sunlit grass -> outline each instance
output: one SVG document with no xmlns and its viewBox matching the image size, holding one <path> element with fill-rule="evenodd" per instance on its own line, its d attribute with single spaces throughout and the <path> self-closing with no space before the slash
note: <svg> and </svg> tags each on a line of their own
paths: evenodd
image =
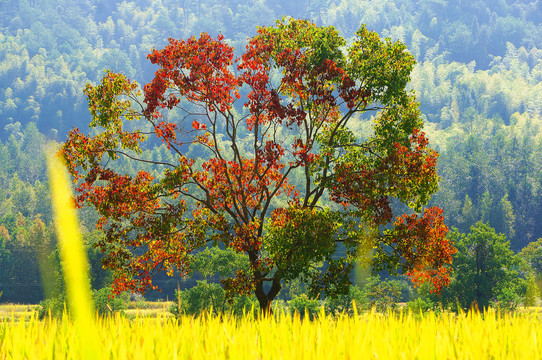
<svg viewBox="0 0 542 360">
<path fill-rule="evenodd" d="M 409 314 L 392 314 L 385 316 L 375 313 L 367 313 L 354 317 L 343 317 L 335 318 L 324 316 L 312 321 L 305 321 L 295 317 L 281 315 L 271 318 L 256 320 L 250 318 L 214 317 L 184 317 L 177 321 L 171 318 L 141 318 L 131 319 L 121 316 L 100 318 L 94 324 L 97 337 L 96 358 L 125 359 L 173 358 L 185 359 L 464 359 L 541 359 L 542 324 L 539 318 L 531 315 L 499 315 L 494 312 L 483 314 L 437 315 L 430 313 L 420 317 Z M 30 322 L 9 321 L 0 324 L 0 358 L 58 358 L 79 359 L 87 339 L 81 337 L 73 320 L 47 319 L 41 322 L 34 317 Z"/>
</svg>

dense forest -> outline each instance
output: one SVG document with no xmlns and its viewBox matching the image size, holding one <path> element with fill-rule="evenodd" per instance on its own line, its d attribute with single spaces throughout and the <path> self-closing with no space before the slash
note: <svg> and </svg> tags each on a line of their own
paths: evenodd
<svg viewBox="0 0 542 360">
<path fill-rule="evenodd" d="M 440 190 L 429 203 L 443 208 L 447 225 L 465 234 L 481 220 L 503 236 L 516 254 L 542 236 L 542 0 L 393 0 L 363 1 L 358 0 L 248 1 L 140 0 L 132 1 L 0 0 L 0 269 L 0 301 L 37 302 L 44 297 L 40 267 L 54 256 L 55 242 L 43 151 L 47 140 L 62 142 L 71 128 L 77 127 L 86 132 L 90 117 L 83 89 L 87 82 L 97 83 L 107 69 L 123 73 L 142 84 L 150 80 L 155 69 L 145 57 L 152 49 L 164 46 L 169 37 L 184 38 L 204 32 L 214 36 L 220 33 L 238 49 L 243 49 L 247 38 L 255 33 L 257 26 L 270 25 L 284 16 L 309 19 L 319 25 L 334 26 L 348 40 L 363 22 L 382 36 L 403 41 L 418 61 L 409 84 L 416 94 L 426 121 L 425 128 L 433 147 L 439 151 Z M 96 214 L 85 208 L 80 215 L 90 245 L 98 235 L 93 231 Z M 107 281 L 99 269 L 99 254 L 89 249 L 94 266 L 93 286 L 100 289 Z M 167 155 L 159 146 L 147 151 L 145 156 L 157 160 Z M 130 162 L 123 162 L 126 172 L 133 172 Z M 361 122 L 358 131 L 367 131 L 367 125 Z M 535 264 L 534 257 L 523 257 Z"/>
</svg>

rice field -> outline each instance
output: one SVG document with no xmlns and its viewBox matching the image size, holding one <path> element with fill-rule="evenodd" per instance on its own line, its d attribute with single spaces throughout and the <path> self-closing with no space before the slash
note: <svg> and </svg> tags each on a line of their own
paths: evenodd
<svg viewBox="0 0 542 360">
<path fill-rule="evenodd" d="M 10 304 L 2 304 L 0 307 L 0 319 L 10 318 L 12 317 L 18 320 L 28 320 L 32 317 L 33 313 L 37 309 L 37 305 L 32 305 Z"/>
<path fill-rule="evenodd" d="M 112 359 L 151 359 L 156 358 L 179 359 L 542 359 L 542 325 L 540 317 L 535 314 L 524 315 L 516 313 L 500 315 L 493 311 L 489 311 L 484 314 L 439 314 L 427 313 L 422 316 L 405 313 L 383 315 L 375 312 L 365 313 L 350 317 L 345 316 L 334 318 L 324 314 L 312 321 L 281 314 L 265 319 L 222 317 L 184 317 L 179 320 L 163 317 L 152 318 L 117 316 L 94 319 L 90 331 L 97 336 L 91 338 L 81 336 L 81 331 L 71 318 L 38 320 L 34 315 L 28 321 L 18 321 L 14 318 L 3 318 L 0 324 L 0 359 L 72 359 L 89 358 Z"/>
</svg>

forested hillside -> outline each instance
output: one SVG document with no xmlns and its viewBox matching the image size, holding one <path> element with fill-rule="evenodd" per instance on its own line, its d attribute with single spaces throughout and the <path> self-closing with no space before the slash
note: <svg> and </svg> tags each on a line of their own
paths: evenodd
<svg viewBox="0 0 542 360">
<path fill-rule="evenodd" d="M 410 86 L 416 93 L 426 120 L 426 131 L 432 144 L 441 154 L 439 160 L 440 190 L 430 202 L 443 208 L 447 224 L 465 233 L 480 219 L 510 240 L 511 248 L 517 252 L 542 236 L 542 0 L 354 0 L 252 1 L 140 0 L 134 1 L 0 0 L 0 266 L 3 270 L 0 279 L 1 301 L 36 301 L 42 298 L 36 253 L 50 253 L 54 243 L 43 152 L 47 140 L 64 141 L 70 128 L 77 127 L 86 132 L 90 118 L 83 88 L 87 82 L 97 83 L 107 69 L 123 73 L 142 84 L 150 80 L 155 69 L 145 57 L 151 50 L 165 45 L 169 37 L 186 38 L 204 31 L 214 36 L 220 33 L 238 49 L 243 49 L 248 37 L 254 35 L 257 26 L 270 25 L 284 16 L 309 19 L 319 25 L 334 26 L 349 40 L 362 22 L 384 37 L 404 41 L 418 62 L 412 75 Z M 86 209 L 81 215 L 86 230 L 93 229 L 94 214 Z M 157 160 L 167 155 L 160 148 L 150 150 L 144 155 Z M 32 288 L 31 294 L 23 295 L 22 288 Z M 126 172 L 132 172 L 131 163 L 125 162 Z M 359 132 L 368 128 L 361 123 Z"/>
</svg>

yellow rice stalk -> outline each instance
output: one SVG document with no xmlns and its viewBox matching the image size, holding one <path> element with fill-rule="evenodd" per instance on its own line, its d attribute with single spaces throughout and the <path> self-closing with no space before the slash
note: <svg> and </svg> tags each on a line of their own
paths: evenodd
<svg viewBox="0 0 542 360">
<path fill-rule="evenodd" d="M 55 156 L 52 148 L 48 150 L 47 159 L 48 170 L 52 196 L 52 201 L 63 271 L 67 292 L 70 311 L 73 315 L 79 339 L 85 339 L 70 344 L 81 344 L 81 356 L 92 360 L 96 355 L 96 340 L 93 322 L 94 311 L 90 293 L 90 286 L 88 272 L 88 263 L 85 250 L 80 236 L 79 225 L 73 203 L 71 185 L 68 174 L 60 159 Z"/>
</svg>

